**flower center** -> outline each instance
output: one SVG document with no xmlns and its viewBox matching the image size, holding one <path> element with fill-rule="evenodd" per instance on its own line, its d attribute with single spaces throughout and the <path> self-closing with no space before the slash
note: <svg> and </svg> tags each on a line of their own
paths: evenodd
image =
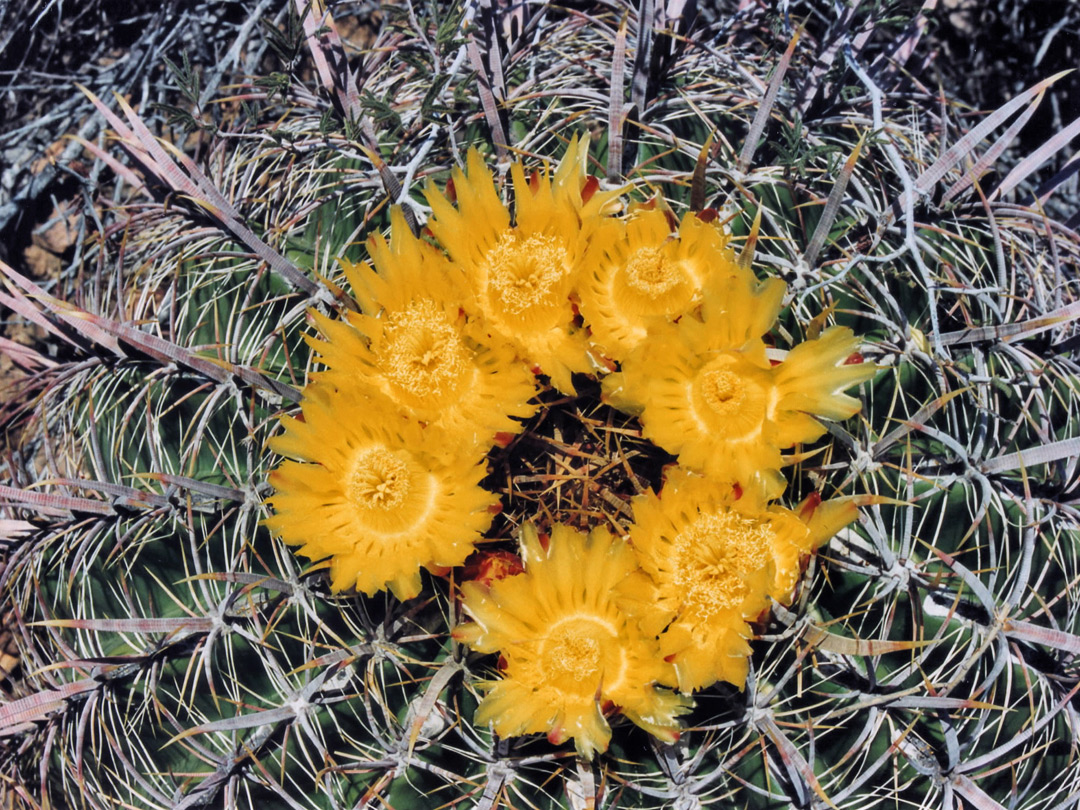
<svg viewBox="0 0 1080 810">
<path fill-rule="evenodd" d="M 765 422 L 768 392 L 762 383 L 769 384 L 763 377 L 764 371 L 735 356 L 723 354 L 706 365 L 697 373 L 693 381 L 692 394 L 695 409 L 707 430 L 720 438 L 727 439 L 749 438 L 761 430 Z"/>
<path fill-rule="evenodd" d="M 443 399 L 456 394 L 468 363 L 468 354 L 459 334 L 438 305 L 432 300 L 421 300 L 412 303 L 407 310 L 391 314 L 384 330 L 383 369 L 388 380 L 402 391 L 429 404 L 432 397 Z"/>
<path fill-rule="evenodd" d="M 682 593 L 684 603 L 695 608 L 705 617 L 721 610 L 738 608 L 749 594 L 748 577 L 766 566 L 774 535 L 768 523 L 748 519 L 726 509 L 719 513 L 702 515 L 673 539 L 675 562 L 672 584 Z"/>
<path fill-rule="evenodd" d="M 488 284 L 491 292 L 500 302 L 507 313 L 517 316 L 537 307 L 561 307 L 568 292 L 565 288 L 569 273 L 569 258 L 565 249 L 555 237 L 537 234 L 520 239 L 512 230 L 501 237 L 495 247 L 488 252 Z"/>
<path fill-rule="evenodd" d="M 599 669 L 600 644 L 596 639 L 585 635 L 576 635 L 569 632 L 564 632 L 551 642 L 549 654 L 552 658 L 549 667 L 553 675 L 570 678 L 576 681 L 581 681 L 597 673 Z"/>
<path fill-rule="evenodd" d="M 401 453 L 396 453 L 381 447 L 364 449 L 356 456 L 347 484 L 346 497 L 358 508 L 365 511 L 390 511 L 400 506 L 409 494 L 412 484 L 408 463 Z"/>
<path fill-rule="evenodd" d="M 626 279 L 628 286 L 640 293 L 653 298 L 658 297 L 670 291 L 681 283 L 683 279 L 677 268 L 666 261 L 662 250 L 654 247 L 643 247 L 638 249 L 628 258 L 625 268 Z"/>
<path fill-rule="evenodd" d="M 711 409 L 719 415 L 728 416 L 736 412 L 745 401 L 747 395 L 744 384 L 738 375 L 726 369 L 712 369 L 704 373 L 701 377 L 701 395 Z"/>
<path fill-rule="evenodd" d="M 555 624 L 542 644 L 540 652 L 546 674 L 549 680 L 565 686 L 567 681 L 590 688 L 603 670 L 605 651 L 618 636 L 606 621 L 577 616 Z"/>
</svg>

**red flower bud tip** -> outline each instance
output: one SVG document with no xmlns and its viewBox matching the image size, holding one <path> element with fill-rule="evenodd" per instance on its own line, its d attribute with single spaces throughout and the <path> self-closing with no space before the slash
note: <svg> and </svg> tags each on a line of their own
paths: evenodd
<svg viewBox="0 0 1080 810">
<path fill-rule="evenodd" d="M 463 569 L 464 580 L 473 581 L 489 587 L 492 582 L 522 573 L 524 569 L 523 561 L 516 555 L 507 551 L 495 551 L 491 552 L 477 552 L 470 556 Z"/>
<path fill-rule="evenodd" d="M 844 361 L 844 365 L 854 365 L 861 364 L 865 362 L 863 355 L 859 352 L 854 352 Z"/>
<path fill-rule="evenodd" d="M 714 208 L 706 208 L 696 214 L 697 219 L 705 223 L 711 223 L 717 220 L 719 216 L 719 212 Z"/>
<path fill-rule="evenodd" d="M 511 442 L 516 434 L 511 433 L 504 431 L 498 431 L 494 437 L 494 444 L 501 448 L 507 447 Z"/>
<path fill-rule="evenodd" d="M 447 181 L 445 189 L 445 197 L 452 203 L 457 203 L 456 188 L 452 178 Z"/>
<path fill-rule="evenodd" d="M 538 540 L 544 552 L 548 552 L 550 544 L 550 535 L 546 533 L 540 532 L 538 535 Z"/>
<path fill-rule="evenodd" d="M 589 176 L 586 181 L 581 193 L 582 202 L 587 203 L 594 195 L 599 188 L 599 180 L 594 176 Z"/>
<path fill-rule="evenodd" d="M 735 500 L 739 500 L 743 494 L 743 490 L 740 484 L 736 482 L 732 487 L 733 496 Z"/>
<path fill-rule="evenodd" d="M 802 502 L 799 512 L 799 519 L 805 522 L 811 518 L 818 506 L 822 503 L 822 499 L 819 493 L 813 492 Z"/>
<path fill-rule="evenodd" d="M 538 172 L 534 170 L 529 177 L 529 189 L 535 194 L 539 191 L 540 185 L 540 176 Z"/>
</svg>

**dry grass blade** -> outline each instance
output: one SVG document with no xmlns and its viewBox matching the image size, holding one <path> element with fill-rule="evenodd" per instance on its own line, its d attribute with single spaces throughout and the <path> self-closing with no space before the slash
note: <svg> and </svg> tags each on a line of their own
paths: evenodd
<svg viewBox="0 0 1080 810">
<path fill-rule="evenodd" d="M 469 58 L 477 77 L 477 87 L 485 119 L 490 130 L 491 138 L 501 161 L 507 159 L 509 142 L 500 108 L 501 99 L 496 96 L 488 66 L 493 63 L 502 65 L 497 41 L 489 41 L 482 43 L 486 46 L 483 54 L 474 29 L 470 34 L 466 46 Z"/>
<path fill-rule="evenodd" d="M 132 126 L 131 130 L 95 96 L 87 88 L 82 88 L 97 108 L 122 137 L 122 143 L 134 159 L 172 190 L 183 194 L 221 224 L 226 231 L 234 235 L 292 285 L 314 298 L 327 298 L 326 289 L 303 274 L 291 263 L 255 235 L 244 223 L 238 211 L 184 154 L 174 149 L 172 153 L 186 165 L 189 175 L 180 169 L 126 101 L 118 97 L 118 101 Z"/>
<path fill-rule="evenodd" d="M 297 719 L 298 713 L 297 707 L 291 706 L 258 710 L 254 712 L 223 719 L 209 723 L 188 728 L 172 738 L 167 744 L 173 744 L 181 741 L 189 737 L 219 732 L 230 732 L 272 725 L 290 724 Z"/>
<path fill-rule="evenodd" d="M 295 0 L 296 9 L 301 16 L 308 45 L 323 87 L 347 120 L 359 121 L 362 115 L 362 108 L 354 76 L 350 70 L 344 48 L 333 16 L 322 0 Z"/>
<path fill-rule="evenodd" d="M 171 505 L 168 499 L 162 496 L 140 490 L 118 483 L 81 478 L 76 479 L 61 477 L 49 480 L 48 484 L 70 489 L 84 489 L 103 493 L 112 497 L 113 503 L 140 507 L 147 507 L 166 508 Z"/>
<path fill-rule="evenodd" d="M 21 292 L 13 289 L 14 295 L 10 295 L 0 292 L 0 304 L 17 314 L 49 334 L 74 347 L 80 347 L 80 343 L 75 336 L 67 334 L 60 326 L 47 318 L 35 304 Z M 5 342 L 4 354 L 14 359 L 25 353 L 25 348 L 9 342 Z M 11 268 L 4 264 L 0 263 L 0 271 L 6 275 Z"/>
<path fill-rule="evenodd" d="M 757 721 L 765 737 L 775 745 L 780 755 L 781 760 L 793 778 L 792 783 L 798 793 L 799 803 L 809 803 L 809 796 L 804 792 L 807 787 L 826 805 L 835 810 L 836 806 L 825 792 L 816 775 L 813 768 L 802 755 L 796 746 L 792 744 L 783 731 L 771 716 L 766 715 Z"/>
<path fill-rule="evenodd" d="M 941 200 L 942 205 L 946 204 L 984 175 L 996 162 L 1008 146 L 1013 142 L 1017 135 L 1036 111 L 1041 103 L 1043 95 L 1041 92 L 1023 111 L 1017 118 L 984 154 L 967 170 L 963 176 L 946 191 Z"/>
<path fill-rule="evenodd" d="M 505 74 L 505 55 L 502 45 L 502 29 L 499 18 L 500 9 L 498 4 L 492 0 L 479 0 L 477 15 L 480 27 L 483 32 L 484 52 L 487 65 L 490 69 L 492 84 L 492 89 L 497 98 L 506 99 L 507 89 Z"/>
<path fill-rule="evenodd" d="M 865 132 L 843 165 L 827 200 L 823 211 L 804 254 L 804 261 L 809 268 L 813 266 L 831 230 L 859 156 L 865 140 Z"/>
<path fill-rule="evenodd" d="M 1053 648 L 1069 655 L 1080 656 L 1080 636 L 1063 631 L 1034 625 L 1028 622 L 1007 619 L 1003 623 L 1001 631 L 1011 638 Z"/>
<path fill-rule="evenodd" d="M 76 317 L 83 317 L 95 326 L 127 343 L 140 353 L 156 358 L 164 364 L 175 363 L 198 373 L 216 382 L 225 383 L 235 378 L 247 384 L 290 402 L 297 403 L 301 398 L 300 392 L 284 383 L 266 376 L 255 369 L 234 364 L 223 358 L 208 358 L 197 355 L 190 350 L 159 337 L 119 323 L 85 313 Z"/>
<path fill-rule="evenodd" d="M 890 83 L 903 71 L 926 31 L 928 22 L 927 13 L 935 11 L 939 0 L 924 0 L 922 7 L 907 24 L 902 32 L 883 53 L 879 55 L 871 65 L 871 73 L 878 76 L 883 83 Z"/>
<path fill-rule="evenodd" d="M 759 104 L 736 164 L 736 170 L 745 175 L 758 148 L 761 136 L 767 124 L 784 78 L 800 38 L 800 33 L 796 32 L 774 69 L 772 78 L 764 95 Z"/>
<path fill-rule="evenodd" d="M 60 517 L 69 517 L 75 513 L 106 515 L 113 515 L 115 511 L 107 502 L 74 497 L 60 494 L 21 489 L 0 484 L 0 504 L 10 507 L 20 507 L 32 510 L 36 515 Z"/>
<path fill-rule="evenodd" d="M 1080 132 L 1080 118 L 1077 118 L 1034 151 L 1019 162 L 992 192 L 989 196 L 989 200 L 995 200 L 1004 196 L 1026 180 L 1030 175 L 1044 163 L 1067 146 Z"/>
<path fill-rule="evenodd" d="M 654 61 L 657 31 L 664 13 L 664 4 L 659 0 L 639 0 L 637 19 L 637 45 L 635 52 L 631 85 L 631 108 L 637 111 L 638 116 L 644 116 L 650 94 L 651 72 Z"/>
<path fill-rule="evenodd" d="M 936 161 L 915 179 L 915 188 L 920 193 L 925 194 L 971 151 L 970 150 L 991 132 L 1006 121 L 1017 110 L 1026 104 L 1036 106 L 1043 93 L 1066 73 L 1062 72 L 1043 80 L 1012 99 L 989 115 L 977 125 L 966 133 Z"/>
<path fill-rule="evenodd" d="M 104 632 L 150 634 L 160 634 L 176 637 L 193 633 L 208 633 L 213 629 L 214 621 L 211 617 L 182 617 L 178 618 L 95 619 L 63 619 L 45 620 L 34 624 L 38 626 L 66 628 Z"/>
<path fill-rule="evenodd" d="M 979 469 L 986 474 L 994 474 L 1006 471 L 1026 468 L 1038 465 L 1051 463 L 1080 456 L 1080 437 L 1075 437 L 1003 455 L 980 462 Z"/>
<path fill-rule="evenodd" d="M 706 174 L 713 143 L 713 135 L 710 133 L 698 154 L 691 182 L 689 209 L 694 212 L 702 211 L 705 207 L 707 197 Z"/>
<path fill-rule="evenodd" d="M 50 296 L 34 283 L 0 260 L 0 272 L 4 275 L 6 282 L 17 284 L 21 291 L 11 288 L 18 298 L 18 307 L 24 311 L 34 306 L 32 299 L 36 299 L 63 323 L 73 328 L 76 333 L 92 345 L 117 355 L 121 354 L 118 342 L 105 330 L 81 317 L 85 313 L 74 306 Z M 40 325 L 48 323 L 47 319 L 39 315 L 34 321 Z M 47 330 L 59 335 L 57 328 L 53 326 Z M 73 345 L 75 341 L 68 339 Z"/>
<path fill-rule="evenodd" d="M 742 248 L 738 255 L 737 260 L 739 266 L 746 269 L 750 269 L 754 260 L 759 238 L 763 213 L 763 206 L 759 205 L 755 214 L 754 218 L 750 231 Z"/>
<path fill-rule="evenodd" d="M 963 775 L 955 775 L 951 781 L 952 786 L 956 793 L 977 810 L 1005 810 L 1004 806 L 992 798 L 983 791 L 969 778 Z"/>
<path fill-rule="evenodd" d="M 1000 762 L 1003 757 L 1012 750 L 1028 743 L 1040 734 L 1045 731 L 1046 727 L 1057 720 L 1061 709 L 1080 692 L 1080 682 L 1066 692 L 1062 693 L 1061 699 L 1037 723 L 1018 732 L 1014 737 L 1002 741 L 992 750 L 982 755 L 973 757 L 960 765 L 957 769 L 960 773 L 967 773 L 976 772 L 990 765 Z"/>
<path fill-rule="evenodd" d="M 134 190 L 150 199 L 154 199 L 153 194 L 136 171 L 122 162 L 94 143 L 78 138 L 78 142 L 92 155 L 106 165 L 121 178 Z"/>
<path fill-rule="evenodd" d="M 1045 205 L 1052 194 L 1068 180 L 1080 171 L 1080 154 L 1073 156 L 1058 172 L 1036 189 L 1035 195 L 1041 205 Z M 1029 200 L 1024 204 L 1031 204 Z"/>
<path fill-rule="evenodd" d="M 625 115 L 623 110 L 625 99 L 624 77 L 628 23 L 628 11 L 620 22 L 616 35 L 612 57 L 610 96 L 608 119 L 608 146 L 607 179 L 611 182 L 620 182 L 623 176 L 623 155 Z"/>
<path fill-rule="evenodd" d="M 463 671 L 464 667 L 457 661 L 449 660 L 442 665 L 431 679 L 423 694 L 416 703 L 410 705 L 407 725 L 407 756 L 412 756 L 425 725 L 430 719 L 440 697 L 454 677 Z"/>
<path fill-rule="evenodd" d="M 992 341 L 998 341 L 1006 343 L 1029 337 L 1057 327 L 1064 327 L 1080 318 L 1080 302 L 1074 302 L 1044 315 L 1026 321 L 990 326 L 981 326 L 943 334 L 940 339 L 943 345 L 953 346 Z"/>
<path fill-rule="evenodd" d="M 235 488 L 222 486 L 209 482 L 201 481 L 184 476 L 172 475 L 164 473 L 145 473 L 144 477 L 148 480 L 159 481 L 167 486 L 198 493 L 211 498 L 236 501 L 244 501 L 246 496 L 244 492 Z"/>
<path fill-rule="evenodd" d="M 271 589 L 287 595 L 292 595 L 296 589 L 292 584 L 279 579 L 254 573 L 238 572 L 210 572 L 190 578 L 194 580 L 201 579 L 232 583 L 239 583 L 249 586 Z M 319 665 L 327 665 L 344 660 L 344 654 L 333 653 L 329 658 L 315 662 Z"/>
<path fill-rule="evenodd" d="M 0 337 L 0 354 L 10 359 L 14 365 L 27 372 L 36 373 L 49 368 L 54 368 L 58 365 L 56 361 L 42 354 L 33 347 L 14 342 L 6 338 Z M 5 304 L 9 301 L 16 302 L 0 292 L 0 304 Z M 28 319 L 34 321 L 33 317 Z M 15 307 L 10 307 L 15 311 Z"/>
<path fill-rule="evenodd" d="M 301 394 L 290 386 L 266 376 L 253 369 L 235 365 L 222 358 L 211 359 L 198 356 L 191 351 L 164 339 L 124 324 L 92 314 L 47 295 L 7 265 L 0 263 L 0 270 L 10 279 L 18 283 L 46 306 L 52 314 L 73 327 L 96 345 L 117 355 L 124 356 L 128 353 L 124 348 L 121 341 L 140 353 L 160 360 L 163 364 L 176 363 L 218 382 L 226 382 L 235 378 L 292 402 L 299 402 Z"/>
<path fill-rule="evenodd" d="M 834 63 L 838 54 L 850 37 L 850 27 L 855 17 L 859 3 L 857 2 L 844 8 L 839 17 L 830 26 L 825 46 L 816 56 L 813 66 L 804 81 L 797 87 L 795 101 L 796 107 L 801 115 L 805 115 L 822 88 L 822 82 Z M 873 26 L 872 18 L 868 25 Z M 868 36 L 870 31 L 863 34 Z"/>
<path fill-rule="evenodd" d="M 850 638 L 829 632 L 821 628 L 807 624 L 802 632 L 807 642 L 824 651 L 843 655 L 860 656 L 874 656 L 897 651 L 914 649 L 927 645 L 926 641 L 885 640 Z"/>
<path fill-rule="evenodd" d="M 72 700 L 85 697 L 89 693 L 101 688 L 101 684 L 92 678 L 65 684 L 62 688 L 35 693 L 0 706 L 0 738 L 26 730 L 28 725 L 46 720 L 50 714 L 64 709 Z"/>
</svg>

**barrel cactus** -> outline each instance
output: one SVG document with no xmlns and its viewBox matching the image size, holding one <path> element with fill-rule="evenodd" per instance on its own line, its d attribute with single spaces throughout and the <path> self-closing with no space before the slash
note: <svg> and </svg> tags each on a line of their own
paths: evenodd
<svg viewBox="0 0 1080 810">
<path fill-rule="evenodd" d="M 349 62 L 338 19 L 300 0 L 285 15 L 297 58 L 220 100 L 232 113 L 202 134 L 198 156 L 153 135 L 147 110 L 90 94 L 116 141 L 83 144 L 111 173 L 77 282 L 49 290 L 4 264 L 3 305 L 46 331 L 52 351 L 6 350 L 28 371 L 10 413 L 2 525 L 9 545 L 2 586 L 24 669 L 17 696 L 0 706 L 5 776 L 12 802 L 99 807 L 618 807 L 963 805 L 1038 808 L 1069 805 L 1080 791 L 1074 708 L 1077 652 L 1076 365 L 1072 358 L 1080 239 L 1053 216 L 1068 171 L 1037 183 L 1035 167 L 1065 144 L 1062 134 L 989 186 L 983 181 L 1052 84 L 1052 77 L 973 123 L 919 83 L 914 63 L 928 10 L 846 8 L 805 23 L 743 4 L 711 19 L 682 3 L 565 8 L 477 3 L 391 6 L 374 45 Z"/>
</svg>

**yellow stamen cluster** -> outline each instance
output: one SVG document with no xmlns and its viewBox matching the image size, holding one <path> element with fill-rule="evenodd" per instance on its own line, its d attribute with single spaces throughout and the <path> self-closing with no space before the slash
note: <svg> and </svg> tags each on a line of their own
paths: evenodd
<svg viewBox="0 0 1080 810">
<path fill-rule="evenodd" d="M 573 375 L 600 377 L 606 402 L 639 418 L 643 436 L 677 458 L 660 490 L 632 498 L 633 521 L 614 535 L 604 526 L 586 533 L 555 523 L 542 533 L 526 519 L 515 557 L 504 550 L 489 555 L 490 565 L 469 563 L 459 597 L 469 620 L 453 629 L 453 636 L 478 652 L 501 654 L 500 676 L 475 685 L 485 692 L 476 716 L 502 736 L 542 733 L 557 743 L 570 739 L 585 758 L 606 749 L 616 713 L 666 741 L 675 739 L 691 693 L 722 680 L 743 688 L 753 624 L 773 600 L 790 601 L 806 556 L 858 514 L 853 500 L 809 498 L 792 511 L 776 503 L 787 486 L 782 470 L 796 445 L 824 435 L 823 419 L 844 419 L 860 408 L 844 390 L 873 376 L 873 366 L 859 362 L 858 342 L 850 330 L 836 326 L 783 354 L 769 338 L 787 293 L 782 281 L 758 279 L 735 260 L 722 227 L 710 217 L 687 214 L 680 221 L 655 201 L 621 213 L 618 190 L 602 191 L 586 171 L 587 151 L 575 138 L 559 167 L 527 175 L 521 163 L 511 166 L 508 205 L 478 152 L 470 150 L 465 171 L 455 170 L 446 192 L 427 190 L 432 215 L 422 239 L 410 232 L 399 209 L 392 212 L 389 241 L 376 235 L 369 243 L 370 264 L 342 263 L 356 300 L 355 310 L 339 320 L 312 313 L 320 337 L 309 340 L 322 366 L 304 390 L 301 419 L 287 417 L 270 447 L 287 458 L 272 474 L 270 530 L 329 568 L 331 589 L 413 598 L 423 590 L 422 568 L 437 573 L 462 565 L 488 532 L 500 499 L 485 488 L 488 451 L 525 429 L 546 379 L 571 402 L 576 396 Z"/>
</svg>

